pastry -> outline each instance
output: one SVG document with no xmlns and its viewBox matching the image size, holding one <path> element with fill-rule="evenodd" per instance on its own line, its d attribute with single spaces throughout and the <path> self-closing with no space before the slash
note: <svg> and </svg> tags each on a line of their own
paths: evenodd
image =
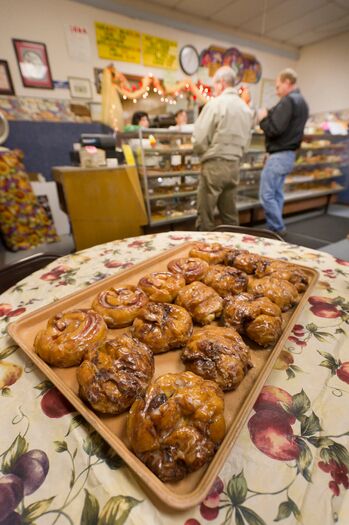
<svg viewBox="0 0 349 525">
<path fill-rule="evenodd" d="M 141 289 L 131 285 L 126 285 L 118 288 L 113 287 L 102 291 L 94 300 L 91 307 L 102 316 L 109 328 L 118 328 L 130 325 L 141 309 L 149 301 L 148 297 Z"/>
<path fill-rule="evenodd" d="M 134 321 L 131 329 L 133 336 L 137 338 L 144 343 L 155 353 L 161 353 L 173 349 L 179 348 L 184 346 L 191 335 L 193 326 L 191 317 L 185 309 L 176 305 L 165 303 L 157 303 L 149 302 L 141 311 Z"/>
<path fill-rule="evenodd" d="M 266 259 L 260 260 L 257 264 L 255 274 L 258 277 L 271 276 L 286 280 L 293 284 L 297 288 L 298 292 L 304 292 L 308 285 L 309 281 L 306 272 L 302 269 L 294 265 L 290 264 L 285 261 L 277 260 L 271 260 Z"/>
<path fill-rule="evenodd" d="M 246 290 L 247 288 L 248 279 L 247 274 L 233 267 L 221 265 L 211 265 L 203 281 L 208 286 L 212 288 L 223 298 L 229 295 L 237 294 Z"/>
<path fill-rule="evenodd" d="M 247 293 L 240 293 L 242 294 L 230 297 L 225 301 L 224 310 L 224 322 L 226 326 L 230 326 L 236 329 L 239 333 L 248 335 L 251 340 L 264 347 L 272 345 L 279 339 L 282 331 L 282 323 L 281 310 L 279 306 L 266 297 L 256 297 L 255 295 Z"/>
<path fill-rule="evenodd" d="M 194 281 L 199 281 L 203 279 L 207 272 L 209 265 L 205 260 L 199 258 L 195 258 L 180 258 L 172 260 L 168 263 L 168 270 L 173 273 L 182 275 L 185 279 L 187 285 Z"/>
<path fill-rule="evenodd" d="M 192 247 L 189 253 L 189 257 L 199 258 L 204 260 L 211 264 L 218 264 L 223 262 L 225 255 L 225 249 L 221 244 L 217 243 L 211 243 L 211 244 L 203 242 L 198 242 Z"/>
<path fill-rule="evenodd" d="M 225 434 L 224 403 L 224 394 L 217 384 L 212 381 L 207 381 L 190 372 L 183 372 L 174 374 L 168 373 L 156 379 L 149 387 L 143 399 L 139 398 L 132 405 L 127 420 L 127 434 L 130 445 L 137 457 L 142 461 L 164 482 L 177 481 L 183 478 L 189 473 L 200 468 L 211 460 L 223 439 Z"/>
<path fill-rule="evenodd" d="M 154 373 L 154 358 L 152 353 L 143 343 L 127 334 L 123 334 L 113 339 L 108 341 L 96 350 L 92 350 L 87 353 L 84 360 L 77 370 L 77 378 L 79 385 L 79 394 L 81 398 L 89 403 L 94 410 L 106 414 L 119 414 L 127 410 L 138 396 L 143 396 Z"/>
<path fill-rule="evenodd" d="M 225 391 L 233 390 L 240 384 L 249 368 L 252 366 L 249 349 L 235 329 L 213 326 L 205 326 L 197 331 L 192 335 L 182 353 L 181 358 L 187 369 L 206 379 L 213 380 Z"/>
<path fill-rule="evenodd" d="M 253 253 L 252 253 L 247 250 L 244 250 L 232 248 L 231 249 L 227 249 L 225 254 L 224 263 L 229 266 L 233 266 L 238 269 L 243 271 L 248 274 L 254 274 L 258 263 L 265 258 L 261 256 Z"/>
<path fill-rule="evenodd" d="M 248 292 L 267 297 L 273 302 L 279 306 L 282 311 L 286 311 L 299 302 L 299 295 L 295 286 L 287 280 L 267 276 L 260 279 L 249 277 Z"/>
<path fill-rule="evenodd" d="M 215 318 L 220 316 L 223 308 L 223 301 L 216 291 L 199 281 L 194 281 L 194 282 L 186 286 L 179 291 L 176 301 L 176 304 L 185 308 L 196 322 L 203 325 L 208 324 L 215 320 Z"/>
<path fill-rule="evenodd" d="M 67 367 L 79 365 L 83 359 L 86 351 L 96 348 L 106 340 L 107 332 L 107 327 L 102 317 L 92 309 L 75 309 L 63 313 L 59 313 L 50 318 L 48 321 L 46 329 L 39 331 L 35 338 L 34 344 L 34 348 L 37 354 L 48 364 L 59 367 Z"/>
<path fill-rule="evenodd" d="M 151 301 L 171 303 L 176 297 L 179 291 L 185 284 L 185 280 L 183 276 L 179 274 L 174 274 L 170 272 L 156 272 L 147 275 L 140 279 L 138 286 L 140 288 L 146 293 Z"/>
</svg>

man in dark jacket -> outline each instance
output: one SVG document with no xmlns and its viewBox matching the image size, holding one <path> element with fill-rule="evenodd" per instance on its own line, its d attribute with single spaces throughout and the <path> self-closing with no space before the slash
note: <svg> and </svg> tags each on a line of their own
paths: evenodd
<svg viewBox="0 0 349 525">
<path fill-rule="evenodd" d="M 260 126 L 265 133 L 266 149 L 269 154 L 261 175 L 259 194 L 260 199 L 265 212 L 267 226 L 270 230 L 282 233 L 286 231 L 282 216 L 284 200 L 283 187 L 285 178 L 293 169 L 296 153 L 301 143 L 305 126 L 309 113 L 308 106 L 297 86 L 297 74 L 291 69 L 285 69 L 278 76 L 276 80 L 276 93 L 281 99 L 271 110 L 259 110 Z"/>
</svg>

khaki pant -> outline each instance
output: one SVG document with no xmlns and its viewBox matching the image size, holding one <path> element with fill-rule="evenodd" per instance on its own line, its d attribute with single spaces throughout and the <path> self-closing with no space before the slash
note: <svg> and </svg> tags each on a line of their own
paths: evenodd
<svg viewBox="0 0 349 525">
<path fill-rule="evenodd" d="M 223 224 L 239 225 L 239 215 L 236 207 L 237 187 L 239 180 L 239 160 L 229 160 L 218 158 L 208 160 L 203 163 L 201 175 L 199 179 L 197 203 L 198 211 L 198 215 L 196 225 L 197 229 L 203 231 L 211 231 L 215 226 L 214 212 L 217 205 L 220 218 Z"/>
</svg>

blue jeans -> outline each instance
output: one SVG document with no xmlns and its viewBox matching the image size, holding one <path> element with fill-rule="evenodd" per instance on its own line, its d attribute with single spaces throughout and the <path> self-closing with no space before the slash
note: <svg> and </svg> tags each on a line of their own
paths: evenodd
<svg viewBox="0 0 349 525">
<path fill-rule="evenodd" d="M 268 229 L 278 232 L 284 230 L 285 226 L 283 220 L 282 215 L 284 200 L 283 187 L 286 176 L 292 171 L 296 155 L 295 151 L 284 151 L 275 153 L 270 155 L 267 160 L 261 174 L 259 193 L 259 197 L 264 210 Z"/>
</svg>

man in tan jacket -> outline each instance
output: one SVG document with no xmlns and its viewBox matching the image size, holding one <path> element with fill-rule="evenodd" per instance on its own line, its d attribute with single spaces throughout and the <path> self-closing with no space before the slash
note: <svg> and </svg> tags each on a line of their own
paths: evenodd
<svg viewBox="0 0 349 525">
<path fill-rule="evenodd" d="M 213 79 L 214 90 L 216 97 L 207 103 L 195 123 L 193 136 L 194 144 L 194 151 L 201 156 L 202 168 L 198 190 L 198 216 L 196 226 L 200 231 L 210 231 L 215 227 L 214 213 L 217 205 L 222 224 L 239 225 L 239 218 L 236 203 L 237 188 L 239 181 L 239 168 L 240 160 L 250 141 L 253 115 L 246 103 L 239 96 L 237 91 L 234 87 L 236 76 L 232 68 L 223 65 L 216 73 Z"/>
</svg>

